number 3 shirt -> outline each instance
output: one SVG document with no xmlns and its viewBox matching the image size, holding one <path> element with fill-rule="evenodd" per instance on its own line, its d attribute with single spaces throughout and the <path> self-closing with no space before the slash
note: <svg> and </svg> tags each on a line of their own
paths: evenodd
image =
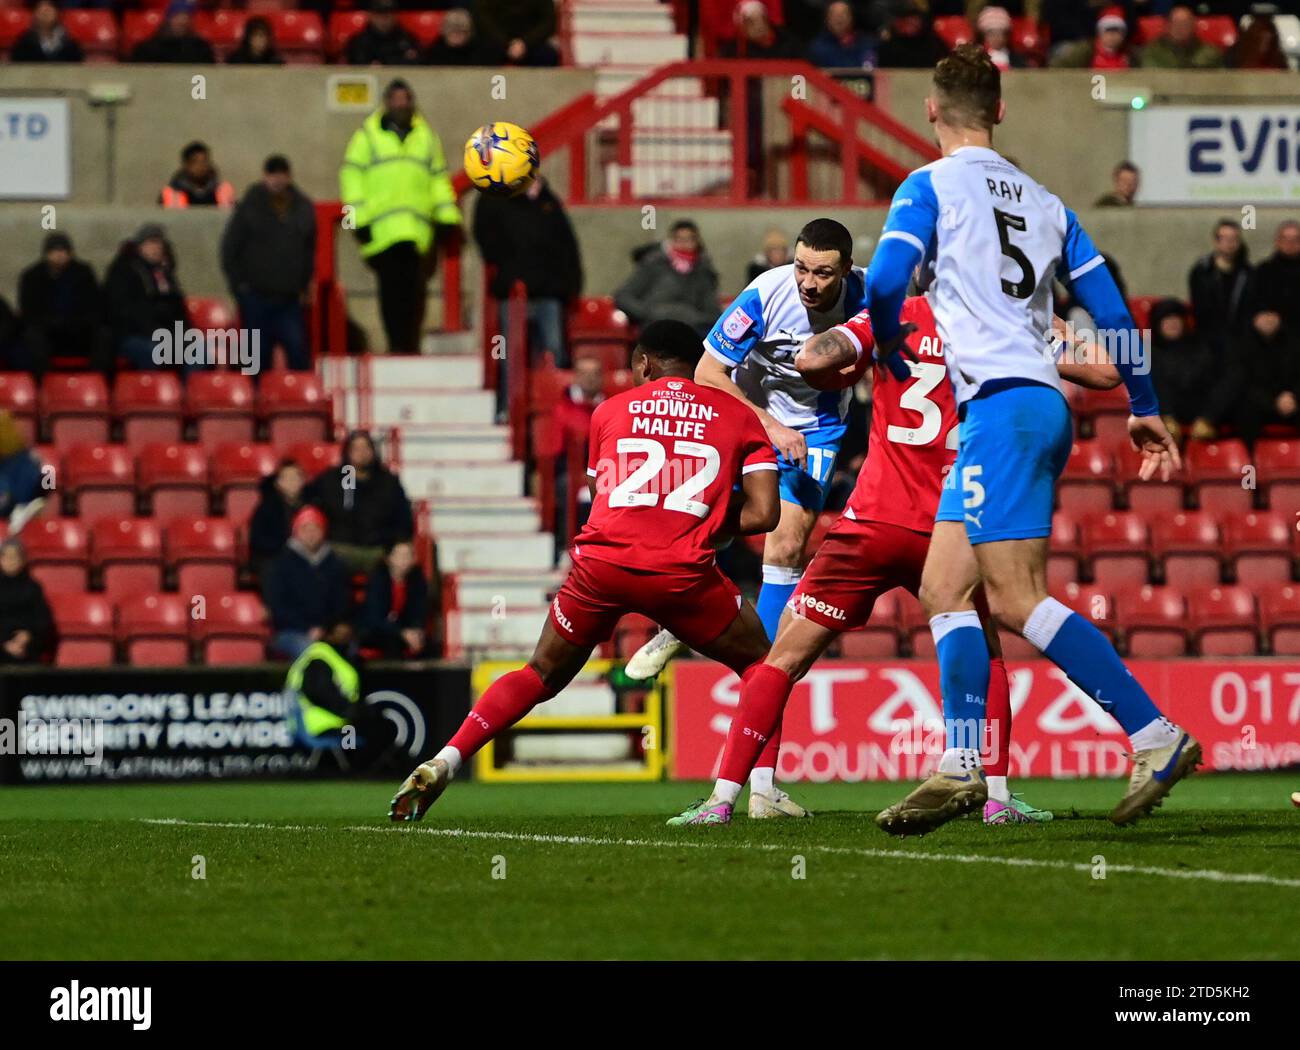
<svg viewBox="0 0 1300 1050">
<path fill-rule="evenodd" d="M 1075 216 L 1059 199 L 992 149 L 967 145 L 909 175 L 895 193 L 879 244 L 901 242 L 916 250 L 909 264 L 899 256 L 899 265 L 934 264 L 934 279 L 927 292 L 939 333 L 948 349 L 951 376 L 959 405 L 978 394 L 987 383 L 999 387 L 1027 381 L 1062 389 L 1049 341 L 1054 277 L 1070 283 L 1105 263 Z"/>
<path fill-rule="evenodd" d="M 599 558 L 624 566 L 664 572 L 700 571 L 713 563 L 715 544 L 723 530 L 732 494 L 745 474 L 760 470 L 777 470 L 776 455 L 753 408 L 728 393 L 679 377 L 665 377 L 602 402 L 593 413 L 587 472 L 597 483 L 589 521 L 574 541 L 575 556 Z"/>
<path fill-rule="evenodd" d="M 943 480 L 955 459 L 958 442 L 956 405 L 944 361 L 944 349 L 925 295 L 905 299 L 899 320 L 917 326 L 906 342 L 918 360 L 908 363 L 913 377 L 902 383 L 877 361 L 873 366 L 872 413 L 868 452 L 844 515 L 855 520 L 882 522 L 929 534 L 933 527 Z M 860 347 L 872 347 L 870 319 L 865 311 L 837 328 Z"/>
</svg>

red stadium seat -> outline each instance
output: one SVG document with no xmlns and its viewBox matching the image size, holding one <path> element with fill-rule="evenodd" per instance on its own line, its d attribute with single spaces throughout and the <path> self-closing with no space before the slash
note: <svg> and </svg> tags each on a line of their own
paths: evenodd
<svg viewBox="0 0 1300 1050">
<path fill-rule="evenodd" d="M 238 49 L 248 16 L 246 11 L 222 9 L 213 11 L 199 11 L 195 13 L 194 24 L 196 32 L 211 44 L 219 61 L 224 61 L 230 53 Z"/>
<path fill-rule="evenodd" d="M 1074 443 L 1058 484 L 1058 504 L 1063 509 L 1078 511 L 1105 511 L 1113 508 L 1113 463 L 1111 455 L 1094 439 L 1084 439 Z"/>
<path fill-rule="evenodd" d="M 1261 626 L 1274 655 L 1300 656 L 1300 585 L 1286 584 L 1267 585 L 1258 589 L 1258 598 Z"/>
<path fill-rule="evenodd" d="M 57 667 L 105 666 L 114 663 L 114 619 L 112 605 L 104 596 L 79 592 L 66 593 L 57 592 L 47 595 L 59 637 L 55 661 Z"/>
<path fill-rule="evenodd" d="M 1190 443 L 1185 450 L 1184 459 L 1188 476 L 1195 489 L 1198 505 L 1203 509 L 1219 511 L 1245 511 L 1253 508 L 1254 489 L 1244 487 L 1249 475 L 1248 470 L 1252 465 L 1251 457 L 1244 443 L 1235 439 Z"/>
<path fill-rule="evenodd" d="M 30 26 L 31 16 L 30 11 L 15 7 L 0 8 L 0 52 L 6 56 L 20 37 L 25 34 Z"/>
<path fill-rule="evenodd" d="M 1186 603 L 1181 591 L 1173 587 L 1145 586 L 1117 593 L 1115 597 L 1117 620 L 1125 636 L 1129 654 L 1136 657 L 1171 657 L 1185 655 L 1188 647 L 1188 636 L 1186 620 Z"/>
<path fill-rule="evenodd" d="M 149 497 L 154 517 L 163 525 L 182 518 L 203 517 L 208 513 L 209 485 L 207 456 L 198 446 L 181 444 L 150 444 L 138 454 L 138 490 Z"/>
<path fill-rule="evenodd" d="M 1081 388 L 1073 396 L 1073 411 L 1083 425 L 1084 434 L 1098 439 L 1104 447 L 1113 448 L 1121 438 L 1127 439 L 1128 398 L 1122 387 L 1106 391 Z"/>
<path fill-rule="evenodd" d="M 1248 585 L 1286 582 L 1291 578 L 1293 561 L 1291 547 L 1297 536 L 1292 520 L 1272 511 L 1251 511 L 1240 514 L 1228 515 L 1223 522 L 1225 558 L 1232 568 L 1237 583 Z"/>
<path fill-rule="evenodd" d="M 61 21 L 69 36 L 83 47 L 87 62 L 111 62 L 115 60 L 118 49 L 118 29 L 111 10 L 97 10 L 67 9 L 62 12 Z"/>
<path fill-rule="evenodd" d="M 212 449 L 225 442 L 252 442 L 255 431 L 255 391 L 251 378 L 239 372 L 227 371 L 204 371 L 192 374 L 187 379 L 185 393 L 185 412 L 196 424 L 198 443 Z"/>
<path fill-rule="evenodd" d="M 325 57 L 325 35 L 320 16 L 314 11 L 287 10 L 269 13 L 269 18 L 277 48 L 289 64 L 322 64 Z"/>
<path fill-rule="evenodd" d="M 612 297 L 580 297 L 570 311 L 568 321 L 570 343 L 625 341 L 632 339 L 632 327 L 626 315 L 615 306 Z"/>
<path fill-rule="evenodd" d="M 901 589 L 895 589 L 894 593 L 897 603 L 897 611 L 896 615 L 899 635 L 904 641 L 907 652 L 914 656 L 927 659 L 934 659 L 935 649 L 929 626 L 929 620 L 922 605 L 916 597 Z"/>
<path fill-rule="evenodd" d="M 1224 15 L 1217 15 L 1197 18 L 1197 36 L 1203 42 L 1217 48 L 1222 51 L 1226 51 L 1234 45 L 1237 39 L 1237 25 L 1232 17 Z"/>
<path fill-rule="evenodd" d="M 1163 564 L 1165 580 L 1184 586 L 1191 584 L 1213 585 L 1219 583 L 1221 576 L 1220 531 L 1215 517 L 1203 511 L 1180 511 L 1170 515 L 1153 517 L 1150 526 L 1152 556 Z"/>
<path fill-rule="evenodd" d="M 172 522 L 165 531 L 164 544 L 167 566 L 174 571 L 177 589 L 183 595 L 205 595 L 210 603 L 215 595 L 235 590 L 237 579 L 236 559 L 237 549 L 235 528 L 230 522 L 219 518 L 197 518 Z"/>
<path fill-rule="evenodd" d="M 88 565 L 89 559 L 87 533 L 82 522 L 75 518 L 41 517 L 27 524 L 22 533 L 22 539 L 27 551 L 32 576 L 38 580 L 47 593 L 80 593 L 88 589 Z"/>
<path fill-rule="evenodd" d="M 1138 18 L 1138 31 L 1132 43 L 1142 45 L 1148 44 L 1164 35 L 1167 27 L 1167 18 L 1163 15 L 1145 15 Z"/>
<path fill-rule="evenodd" d="M 201 646 L 203 662 L 209 665 L 226 665 L 262 662 L 265 658 L 265 647 L 269 632 L 266 622 L 266 613 L 258 596 L 248 593 L 228 593 L 208 596 L 205 618 L 194 621 L 194 633 Z"/>
<path fill-rule="evenodd" d="M 341 449 L 339 444 L 334 442 L 302 442 L 289 447 L 285 453 L 285 458 L 291 459 L 301 465 L 310 481 L 326 470 L 338 465 L 341 461 Z"/>
<path fill-rule="evenodd" d="M 643 645 L 656 635 L 658 628 L 654 622 L 639 614 L 629 613 L 622 617 L 616 626 L 613 637 L 615 654 L 622 659 L 628 659 Z"/>
<path fill-rule="evenodd" d="M 156 34 L 163 21 L 163 10 L 146 10 L 144 11 L 125 11 L 123 18 L 123 26 L 121 38 L 122 57 L 128 58 L 137 45 Z"/>
<path fill-rule="evenodd" d="M 1128 304 L 1135 324 L 1138 329 L 1148 329 L 1151 311 L 1155 304 L 1169 297 L 1152 295 L 1130 297 Z"/>
<path fill-rule="evenodd" d="M 867 659 L 878 658 L 892 658 L 900 655 L 898 630 L 900 598 L 905 592 L 895 588 L 881 595 L 877 600 L 868 623 L 863 629 L 847 632 L 841 636 L 841 655 L 847 658 Z"/>
<path fill-rule="evenodd" d="M 178 595 L 152 593 L 138 594 L 120 601 L 117 607 L 118 638 L 128 665 L 135 666 L 166 667 L 186 665 L 189 661 L 189 640 L 190 606 L 186 599 Z"/>
<path fill-rule="evenodd" d="M 104 516 L 131 517 L 135 511 L 135 465 L 131 454 L 123 445 L 76 445 L 63 456 L 62 486 L 81 517 L 91 521 Z"/>
<path fill-rule="evenodd" d="M 441 11 L 427 10 L 423 11 L 401 11 L 398 15 L 399 24 L 417 41 L 422 48 L 427 48 L 438 38 L 445 12 Z"/>
<path fill-rule="evenodd" d="M 1199 653 L 1204 656 L 1229 657 L 1254 655 L 1259 647 L 1259 635 L 1256 604 L 1253 592 L 1239 584 L 1193 589 L 1188 595 L 1189 617 Z"/>
<path fill-rule="evenodd" d="M 109 440 L 110 402 L 108 389 L 104 376 L 97 373 L 51 373 L 44 378 L 40 393 L 41 414 L 44 419 L 49 440 L 57 447 L 64 450 L 77 443 L 103 443 Z"/>
<path fill-rule="evenodd" d="M 950 50 L 962 44 L 974 40 L 974 28 L 964 16 L 956 15 L 936 17 L 933 21 L 933 30 Z"/>
<path fill-rule="evenodd" d="M 1142 481 L 1139 476 L 1142 459 L 1141 453 L 1134 449 L 1126 434 L 1112 446 L 1116 465 L 1116 477 L 1117 485 L 1130 509 L 1147 515 L 1173 513 L 1183 508 L 1185 500 L 1184 487 L 1177 474 L 1164 482 L 1157 476 L 1147 481 Z"/>
<path fill-rule="evenodd" d="M 1041 64 L 1046 52 L 1049 41 L 1048 28 L 1031 17 L 1019 16 L 1013 18 L 1010 42 L 1011 49 L 1034 60 L 1036 64 Z"/>
<path fill-rule="evenodd" d="M 183 389 L 178 374 L 171 372 L 124 372 L 118 374 L 113 385 L 112 398 L 113 415 L 122 427 L 123 443 L 134 453 L 150 442 L 179 442 L 182 436 L 182 416 L 181 412 Z"/>
<path fill-rule="evenodd" d="M 1053 515 L 1047 567 L 1047 573 L 1049 588 L 1055 588 L 1079 578 L 1079 523 L 1077 517 L 1069 511 L 1057 510 Z"/>
<path fill-rule="evenodd" d="M 212 454 L 210 473 L 213 490 L 221 495 L 224 505 L 226 518 L 239 527 L 250 517 L 257 502 L 262 479 L 274 472 L 280 458 L 268 444 L 231 444 L 218 447 Z"/>
<path fill-rule="evenodd" d="M 329 15 L 328 52 L 331 57 L 340 61 L 348 41 L 363 30 L 367 23 L 367 15 L 364 10 L 346 11 L 335 10 Z"/>
<path fill-rule="evenodd" d="M 1258 470 L 1257 485 L 1264 493 L 1270 508 L 1293 520 L 1300 511 L 1300 440 L 1263 438 L 1254 445 L 1254 459 Z"/>
<path fill-rule="evenodd" d="M 30 373 L 14 372 L 0 372 L 0 408 L 9 412 L 30 444 L 37 439 L 38 433 L 36 424 L 38 400 L 36 385 Z"/>
<path fill-rule="evenodd" d="M 1059 600 L 1073 611 L 1088 620 L 1113 639 L 1116 632 L 1116 619 L 1114 599 L 1108 589 L 1082 583 L 1072 582 L 1065 585 L 1059 592 L 1052 588 L 1054 594 L 1060 593 Z"/>
<path fill-rule="evenodd" d="M 1100 585 L 1111 587 L 1145 583 L 1149 578 L 1148 531 L 1146 523 L 1141 517 L 1131 512 L 1108 512 L 1085 516 L 1081 524 L 1081 537 L 1085 558 L 1089 563 L 1094 581 Z"/>
<path fill-rule="evenodd" d="M 258 417 L 266 421 L 268 440 L 277 450 L 283 450 L 293 444 L 325 440 L 329 435 L 329 423 L 332 405 L 319 378 L 313 374 L 305 372 L 283 371 L 263 375 L 257 394 L 256 403 Z"/>
<path fill-rule="evenodd" d="M 116 601 L 128 595 L 161 590 L 162 584 L 162 544 L 160 527 L 152 519 L 109 517 L 97 521 L 91 526 L 93 562 L 99 568 L 104 592 Z"/>
</svg>

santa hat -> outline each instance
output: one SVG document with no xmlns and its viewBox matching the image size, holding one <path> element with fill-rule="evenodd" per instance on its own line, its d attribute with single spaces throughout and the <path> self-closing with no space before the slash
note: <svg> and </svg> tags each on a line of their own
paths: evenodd
<svg viewBox="0 0 1300 1050">
<path fill-rule="evenodd" d="M 1127 32 L 1127 25 L 1122 8 L 1115 6 L 1104 9 L 1097 23 L 1097 33 L 1109 30 L 1118 30 L 1122 32 Z"/>
</svg>

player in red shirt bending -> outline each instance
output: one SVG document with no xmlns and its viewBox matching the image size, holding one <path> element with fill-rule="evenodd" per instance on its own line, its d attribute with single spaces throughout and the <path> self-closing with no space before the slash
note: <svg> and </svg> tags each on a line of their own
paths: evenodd
<svg viewBox="0 0 1300 1050">
<path fill-rule="evenodd" d="M 592 416 L 588 471 L 593 500 L 590 518 L 572 546 L 572 569 L 554 600 L 532 658 L 525 666 L 496 680 L 483 694 L 448 745 L 410 774 L 391 803 L 390 820 L 419 820 L 464 763 L 487 742 L 564 688 L 585 665 L 594 647 L 609 639 L 619 618 L 634 611 L 666 626 L 687 644 L 746 678 L 767 653 L 768 640 L 756 613 L 715 564 L 715 549 L 730 536 L 769 532 L 779 517 L 777 460 L 772 445 L 752 408 L 727 392 L 695 383 L 692 377 L 704 348 L 693 328 L 678 321 L 658 321 L 643 329 L 630 361 L 637 388 L 601 403 Z"/>
<path fill-rule="evenodd" d="M 957 413 L 942 346 L 927 299 L 917 295 L 905 301 L 900 320 L 916 328 L 907 336 L 911 378 L 900 383 L 874 355 L 874 341 L 867 312 L 806 342 L 795 364 L 817 388 L 853 385 L 873 362 L 873 410 L 868 453 L 845 511 L 825 537 L 791 599 L 769 654 L 743 683 L 739 710 L 732 721 L 713 794 L 667 822 L 671 825 L 728 823 L 739 791 L 759 755 L 780 732 L 781 716 L 793 686 L 841 633 L 866 625 L 878 596 L 897 586 L 917 595 L 942 485 L 957 455 Z M 986 719 L 994 735 L 985 772 L 974 777 L 962 812 L 983 803 L 985 824 L 1042 822 L 1052 817 L 1010 794 L 1006 783 L 1011 714 L 1008 683 L 996 629 L 982 611 L 992 659 Z M 1118 384 L 1120 375 L 1111 365 L 1077 364 L 1079 353 L 1058 365 L 1066 379 L 1105 390 Z M 898 834 L 919 829 L 908 826 L 909 812 L 902 810 L 885 819 Z"/>
</svg>

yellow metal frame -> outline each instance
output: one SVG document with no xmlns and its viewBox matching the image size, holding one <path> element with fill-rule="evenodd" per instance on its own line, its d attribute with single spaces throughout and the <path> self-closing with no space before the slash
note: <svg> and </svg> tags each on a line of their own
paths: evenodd
<svg viewBox="0 0 1300 1050">
<path fill-rule="evenodd" d="M 646 782 L 661 780 L 668 761 L 665 751 L 664 699 L 662 686 L 656 683 L 647 690 L 645 712 L 582 717 L 574 716 L 548 717 L 531 713 L 512 727 L 510 732 L 540 729 L 586 731 L 637 730 L 649 726 L 654 729 L 656 746 L 645 750 L 643 767 L 633 770 L 619 766 L 593 765 L 570 769 L 561 766 L 512 769 L 497 768 L 495 764 L 494 742 L 490 740 L 475 756 L 474 776 L 479 780 L 487 783 L 564 782 Z M 474 667 L 471 680 L 475 700 L 501 675 L 517 669 L 519 664 L 500 661 L 487 661 Z M 603 674 L 616 665 L 616 661 L 605 659 L 589 660 L 578 677 Z"/>
</svg>

